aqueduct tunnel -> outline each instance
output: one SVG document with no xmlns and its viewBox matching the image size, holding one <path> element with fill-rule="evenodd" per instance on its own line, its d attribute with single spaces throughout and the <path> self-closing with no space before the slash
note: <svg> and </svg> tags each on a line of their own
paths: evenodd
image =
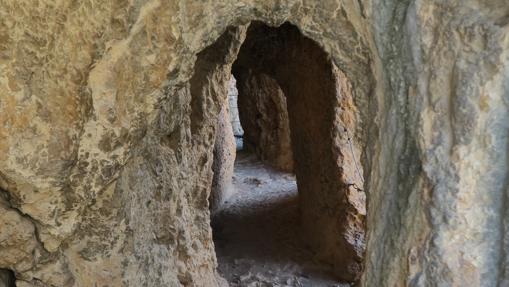
<svg viewBox="0 0 509 287">
<path fill-rule="evenodd" d="M 354 134 L 359 116 L 354 103 L 349 82 L 333 63 L 330 57 L 313 41 L 303 36 L 295 26 L 287 23 L 275 28 L 254 21 L 249 27 L 232 70 L 239 88 L 239 112 L 245 135 L 244 143 L 263 159 L 283 170 L 295 170 L 297 181 L 304 233 L 320 258 L 332 265 L 340 279 L 351 282 L 358 280 L 362 271 L 362 263 L 365 246 L 365 199 L 362 175 L 359 170 L 360 154 L 355 138 L 349 136 Z M 214 166 L 231 166 L 232 157 L 226 157 L 219 151 L 214 159 Z M 228 143 L 222 139 L 234 136 L 222 134 L 219 145 L 228 150 Z M 224 169 L 214 169 L 215 178 L 225 176 Z M 217 193 L 224 189 L 212 188 L 211 198 L 221 198 Z M 221 120 L 218 126 L 220 133 L 226 121 Z M 204 52 L 211 53 L 208 49 L 215 49 L 214 44 Z M 217 179 L 212 182 L 222 182 L 226 180 Z"/>
<path fill-rule="evenodd" d="M 288 115 L 286 98 L 278 83 L 272 78 L 263 73 L 238 83 L 240 91 L 238 100 L 239 120 L 244 128 L 243 143 L 247 149 L 251 150 L 263 160 L 280 170 L 289 171 L 293 171 L 293 158 L 290 135 L 289 119 Z"/>
<path fill-rule="evenodd" d="M 276 81 L 286 97 L 290 127 L 290 134 L 304 227 L 311 243 L 315 245 L 320 255 L 325 257 L 337 267 L 336 271 L 346 280 L 357 279 L 362 269 L 361 265 L 364 248 L 364 218 L 365 212 L 362 192 L 354 187 L 362 187 L 362 183 L 355 171 L 353 162 L 346 163 L 360 158 L 353 158 L 348 147 L 348 137 L 344 129 L 355 129 L 355 109 L 346 79 L 340 73 L 325 52 L 314 42 L 302 36 L 296 27 L 286 24 L 276 29 L 255 22 L 248 30 L 246 39 L 233 66 L 233 73 L 239 83 L 241 95 L 250 83 L 254 83 L 267 77 Z"/>
<path fill-rule="evenodd" d="M 262 1 L 244 0 L 205 1 L 173 0 L 105 1 L 4 0 L 0 4 L 0 283 L 20 287 L 79 286 L 221 286 L 227 284 L 218 271 L 208 199 L 218 194 L 216 202 L 222 204 L 222 193 L 210 195 L 212 189 L 223 190 L 221 171 L 231 170 L 231 147 L 214 150 L 221 128 L 227 133 L 229 128 L 217 124 L 226 101 L 227 85 L 232 73 L 238 81 L 240 117 L 246 128 L 245 145 L 267 165 L 295 173 L 298 188 L 299 228 L 319 261 L 332 266 L 337 278 L 367 286 L 509 286 L 509 259 L 507 202 L 509 122 L 508 99 L 509 51 L 508 8 L 506 0 L 420 0 Z M 217 153 L 222 153 L 225 161 L 213 161 Z M 287 108 L 284 114 L 282 94 Z"/>
</svg>

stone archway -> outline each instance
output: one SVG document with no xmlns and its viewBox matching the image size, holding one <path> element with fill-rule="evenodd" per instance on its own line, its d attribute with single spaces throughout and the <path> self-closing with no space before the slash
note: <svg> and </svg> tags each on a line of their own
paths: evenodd
<svg viewBox="0 0 509 287">
<path fill-rule="evenodd" d="M 163 77 L 140 79 L 137 75 L 153 73 L 155 68 L 142 64 L 155 46 L 138 46 L 133 43 L 145 39 L 142 35 L 114 45 L 104 57 L 90 72 L 88 96 L 80 123 L 83 139 L 71 143 L 74 150 L 73 166 L 68 172 L 69 176 L 60 178 L 58 188 L 53 191 L 46 184 L 43 194 L 50 195 L 58 204 L 47 210 L 43 208 L 31 209 L 34 198 L 38 198 L 37 181 L 22 184 L 12 169 L 3 170 L 1 184 L 8 192 L 11 208 L 32 214 L 34 218 L 27 216 L 20 217 L 30 228 L 25 229 L 28 253 L 42 253 L 42 257 L 26 257 L 4 264 L 8 268 L 20 263 L 31 271 L 22 272 L 15 268 L 18 285 L 37 284 L 62 286 L 103 284 L 122 285 L 221 285 L 221 280 L 215 271 L 215 261 L 211 240 L 207 200 L 211 179 L 212 149 L 215 133 L 214 128 L 226 85 L 227 76 L 245 35 L 245 27 L 230 28 L 220 37 L 211 46 L 196 48 L 197 58 L 189 59 L 189 66 L 181 73 L 166 75 L 170 84 L 167 89 L 154 89 Z M 159 68 L 169 63 L 168 51 L 160 52 Z M 141 74 L 135 73 L 135 66 L 145 69 Z M 137 29 L 144 24 L 137 23 Z M 150 91 L 150 96 L 142 97 Z M 56 220 L 51 214 L 58 215 Z"/>
<path fill-rule="evenodd" d="M 266 74 L 262 73 L 258 75 L 253 75 L 241 82 L 237 80 L 238 96 L 238 106 L 240 118 L 240 122 L 244 128 L 243 143 L 246 149 L 250 150 L 256 154 L 261 160 L 269 164 L 273 167 L 281 171 L 292 172 L 294 163 L 291 144 L 289 119 L 288 115 L 286 98 L 281 88 L 275 80 Z"/>
<path fill-rule="evenodd" d="M 229 28 L 217 41 L 199 54 L 194 74 L 191 80 L 191 127 L 194 145 L 203 145 L 209 149 L 215 143 L 215 148 L 226 149 L 228 140 L 218 138 L 214 131 L 225 136 L 221 122 L 217 124 L 216 118 L 221 108 L 227 105 L 226 93 L 230 66 L 236 57 L 232 71 L 241 88 L 238 93 L 247 93 L 244 97 L 253 96 L 248 93 L 257 93 L 256 88 L 244 89 L 249 82 L 257 81 L 262 77 L 269 77 L 279 85 L 287 101 L 291 138 L 304 232 L 310 244 L 318 254 L 317 258 L 334 266 L 334 271 L 340 279 L 347 281 L 357 281 L 362 273 L 363 257 L 365 249 L 365 217 L 366 213 L 362 169 L 360 162 L 361 150 L 358 138 L 354 137 L 360 117 L 354 102 L 350 83 L 346 77 L 335 65 L 330 57 L 313 41 L 303 36 L 295 26 L 286 23 L 278 27 L 270 27 L 260 22 L 254 22 L 249 25 L 239 52 L 229 47 L 238 40 L 231 37 L 238 28 Z M 231 173 L 225 172 L 224 167 L 232 167 L 233 157 L 218 156 L 220 152 L 214 152 L 213 169 L 214 175 L 213 186 L 210 203 L 216 208 L 217 200 L 223 198 L 228 190 L 217 183 L 228 182 Z"/>
<path fill-rule="evenodd" d="M 369 62 L 361 62 L 360 58 L 369 59 L 368 54 L 358 54 L 361 49 L 347 56 L 351 59 L 340 64 L 348 70 L 344 73 L 335 65 L 335 59 L 329 57 L 322 47 L 312 40 L 303 36 L 295 26 L 287 23 L 278 28 L 272 28 L 256 20 L 247 33 L 247 39 L 232 70 L 241 88 L 248 82 L 256 82 L 261 77 L 267 77 L 277 82 L 285 94 L 290 95 L 289 103 L 290 123 L 297 132 L 292 136 L 293 148 L 299 150 L 301 167 L 297 172 L 300 182 L 299 186 L 302 196 L 303 219 L 310 242 L 319 253 L 319 257 L 333 265 L 339 278 L 350 281 L 358 280 L 363 271 L 363 262 L 366 212 L 365 203 L 363 169 L 366 165 L 365 159 L 370 151 L 366 149 L 367 132 L 375 127 L 372 117 L 368 117 L 371 102 L 368 98 L 374 90 L 374 71 L 369 71 Z M 299 62 L 310 66 L 309 71 L 299 66 Z M 318 95 L 317 101 L 312 102 L 311 97 Z M 318 169 L 320 176 L 311 176 Z M 348 79 L 347 74 L 353 77 L 353 82 Z M 211 45 L 204 50 L 210 53 Z M 299 113 L 306 116 L 299 118 Z M 308 79 L 319 79 L 314 82 Z"/>
<path fill-rule="evenodd" d="M 273 78 L 281 88 L 286 99 L 290 124 L 290 133 L 300 198 L 303 224 L 309 242 L 317 250 L 319 257 L 333 264 L 336 272 L 341 279 L 351 281 L 358 279 L 362 271 L 362 264 L 364 249 L 364 235 L 365 197 L 363 191 L 362 171 L 359 167 L 360 159 L 359 145 L 348 134 L 354 134 L 359 116 L 354 104 L 348 80 L 335 66 L 329 56 L 313 41 L 303 36 L 295 26 L 287 23 L 275 28 L 270 27 L 258 22 L 253 22 L 247 32 L 246 39 L 233 66 L 233 73 L 241 88 L 264 77 Z M 256 93 L 257 91 L 241 89 L 238 94 L 247 92 Z"/>
<path fill-rule="evenodd" d="M 178 38 L 175 31 L 160 29 L 150 30 L 155 18 L 172 19 L 170 4 L 166 3 L 134 11 L 143 21 L 125 23 L 129 29 L 114 32 L 119 39 L 98 45 L 100 52 L 95 64 L 86 65 L 73 58 L 66 61 L 79 63 L 75 70 L 91 69 L 84 75 L 86 82 L 80 77 L 35 83 L 39 90 L 48 94 L 46 103 L 58 102 L 56 95 L 78 94 L 82 96 L 67 107 L 72 121 L 53 115 L 39 123 L 42 133 L 32 140 L 49 153 L 50 164 L 43 164 L 46 157 L 32 155 L 33 166 L 20 165 L 19 154 L 12 150 L 6 154 L 6 165 L 2 166 L 0 186 L 6 190 L 7 205 L 27 227 L 22 229 L 24 254 L 42 254 L 35 257 L 29 255 L 8 262 L 2 261 L 0 267 L 14 268 L 18 285 L 40 284 L 61 286 L 105 284 L 114 285 L 218 285 L 222 282 L 215 272 L 215 262 L 211 240 L 207 200 L 211 179 L 210 170 L 215 123 L 224 91 L 226 74 L 244 37 L 245 27 L 230 28 L 219 38 L 225 27 L 215 27 L 213 34 L 200 33 Z M 30 121 L 11 126 L 12 137 L 2 147 L 16 141 L 16 130 Z M 47 116 L 47 105 L 29 110 L 35 115 Z M 47 132 L 56 121 L 61 125 L 58 133 Z M 180 41 L 192 44 L 194 36 L 202 40 L 191 49 Z M 38 82 L 45 73 L 35 68 Z M 19 239 L 18 235 L 9 231 L 7 238 Z M 12 92 L 9 96 L 15 103 L 19 94 Z M 40 105 L 39 100 L 27 103 L 28 107 Z M 274 23 L 283 21 L 278 20 L 266 18 L 264 22 Z M 10 254 L 19 250 L 10 247 L 4 251 Z M 159 34 L 156 38 L 145 37 L 152 32 Z M 20 146 L 15 146 L 23 153 L 31 153 Z M 83 35 L 91 41 L 95 34 Z M 86 62 L 82 55 L 70 54 Z M 252 15 L 242 21 L 250 22 Z"/>
</svg>

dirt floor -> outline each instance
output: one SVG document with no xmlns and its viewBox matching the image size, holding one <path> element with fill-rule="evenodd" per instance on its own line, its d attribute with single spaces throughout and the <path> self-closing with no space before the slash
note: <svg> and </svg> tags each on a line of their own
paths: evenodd
<svg viewBox="0 0 509 287">
<path fill-rule="evenodd" d="M 214 215 L 212 219 L 213 232 L 220 274 L 229 282 L 230 286 L 307 286 L 319 287 L 324 286 L 346 287 L 351 285 L 338 283 L 330 273 L 330 268 L 314 260 L 314 254 L 300 237 L 297 189 L 294 175 L 276 171 L 257 161 L 255 157 L 242 151 L 237 153 L 233 183 L 233 187 L 236 191 L 223 208 Z"/>
</svg>

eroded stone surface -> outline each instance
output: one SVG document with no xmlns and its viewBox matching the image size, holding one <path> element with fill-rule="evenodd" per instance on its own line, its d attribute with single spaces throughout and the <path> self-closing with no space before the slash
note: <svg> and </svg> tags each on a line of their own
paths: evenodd
<svg viewBox="0 0 509 287">
<path fill-rule="evenodd" d="M 233 75 L 232 75 L 229 82 L 228 91 L 228 95 L 229 113 L 231 125 L 232 125 L 233 133 L 236 138 L 240 138 L 244 135 L 244 131 L 241 125 L 240 120 L 238 108 L 238 90 L 236 86 L 237 82 Z"/>
<path fill-rule="evenodd" d="M 248 74 L 240 73 L 238 76 L 237 86 L 239 91 L 239 98 L 238 103 L 240 119 L 245 132 L 243 138 L 244 148 L 251 150 L 262 160 L 283 171 L 293 171 L 293 158 L 290 135 L 290 128 L 287 107 L 286 98 L 277 81 L 266 74 Z"/>
<path fill-rule="evenodd" d="M 211 212 L 218 210 L 221 206 L 233 193 L 232 180 L 234 169 L 234 165 L 236 154 L 236 144 L 234 136 L 234 131 L 231 124 L 229 108 L 230 106 L 228 102 L 225 102 L 218 116 L 218 121 L 216 131 L 213 155 L 212 169 L 214 174 L 209 199 L 209 203 Z"/>
<path fill-rule="evenodd" d="M 10 266 L 16 266 L 21 269 L 30 269 L 33 265 L 35 259 L 33 254 L 39 246 L 34 234 L 35 230 L 34 226 L 30 219 L 26 218 L 21 215 L 14 209 L 9 207 L 5 200 L 0 200 L 0 211 L 2 215 L 0 219 L 0 226 L 2 226 L 0 237 L 0 265 L 5 267 Z"/>
</svg>

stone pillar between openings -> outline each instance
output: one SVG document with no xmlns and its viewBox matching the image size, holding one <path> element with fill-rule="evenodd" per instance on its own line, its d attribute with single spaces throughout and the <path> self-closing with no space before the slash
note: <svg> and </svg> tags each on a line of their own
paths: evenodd
<svg viewBox="0 0 509 287">
<path fill-rule="evenodd" d="M 213 176 L 211 192 L 209 200 L 210 208 L 211 212 L 215 212 L 220 208 L 222 203 L 230 197 L 233 193 L 232 180 L 234 169 L 234 163 L 236 155 L 236 145 L 230 118 L 228 101 L 222 107 L 218 117 L 215 141 L 213 155 L 212 169 L 214 174 Z"/>
<path fill-rule="evenodd" d="M 240 120 L 244 130 L 244 147 L 248 150 L 252 151 L 263 161 L 280 170 L 289 172 L 293 171 L 293 157 L 291 145 L 289 122 L 286 99 L 281 88 L 275 79 L 266 73 L 250 73 L 241 77 L 237 84 L 239 92 L 238 101 Z"/>
</svg>

